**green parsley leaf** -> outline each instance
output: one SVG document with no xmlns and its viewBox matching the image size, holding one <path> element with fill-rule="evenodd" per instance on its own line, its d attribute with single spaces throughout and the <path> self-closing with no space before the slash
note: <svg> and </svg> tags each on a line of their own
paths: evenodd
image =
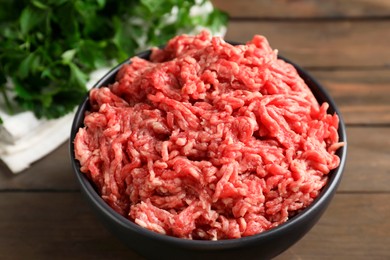
<svg viewBox="0 0 390 260">
<path fill-rule="evenodd" d="M 21 16 L 20 17 L 20 27 L 22 34 L 26 34 L 39 24 L 40 24 L 45 17 L 45 11 L 43 11 L 37 8 L 31 6 L 27 6 L 22 12 Z"/>
<path fill-rule="evenodd" d="M 2 0 L 2 8 L 0 8 L 0 89 L 1 101 L 12 112 L 11 103 L 15 103 L 22 109 L 33 111 L 37 117 L 54 118 L 60 117 L 72 110 L 80 103 L 87 91 L 85 86 L 89 73 L 98 68 L 105 66 L 112 66 L 112 61 L 120 62 L 132 56 L 139 51 L 152 46 L 162 46 L 167 40 L 180 33 L 190 33 L 194 28 L 201 26 L 216 31 L 227 23 L 226 15 L 217 9 L 210 13 L 190 17 L 192 7 L 208 3 L 210 1 L 180 0 L 62 0 L 26 0 L 20 1 Z M 14 102 L 8 97 L 9 89 L 5 89 L 7 79 L 13 83 L 12 94 L 15 98 Z"/>
</svg>

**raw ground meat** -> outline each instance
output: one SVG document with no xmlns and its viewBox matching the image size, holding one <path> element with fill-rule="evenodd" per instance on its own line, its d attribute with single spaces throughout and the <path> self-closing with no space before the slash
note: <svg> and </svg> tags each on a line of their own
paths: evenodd
<svg viewBox="0 0 390 260">
<path fill-rule="evenodd" d="M 338 115 L 327 114 L 328 103 L 319 105 L 310 90 L 291 65 L 277 58 L 277 52 L 271 49 L 265 37 L 256 36 L 245 45 L 232 46 L 219 37 L 211 37 L 207 31 L 195 36 L 180 35 L 170 40 L 164 49 L 153 49 L 150 61 L 135 57 L 131 59 L 131 64 L 123 66 L 117 74 L 116 82 L 108 86 L 91 90 L 90 95 L 91 110 L 85 114 L 84 127 L 80 129 L 74 141 L 76 157 L 81 165 L 81 171 L 90 178 L 105 201 L 115 210 L 141 226 L 159 233 L 187 239 L 215 240 L 237 238 L 256 234 L 280 225 L 312 203 L 326 183 L 329 171 L 339 166 L 339 158 L 334 152 L 343 144 L 338 141 Z"/>
</svg>

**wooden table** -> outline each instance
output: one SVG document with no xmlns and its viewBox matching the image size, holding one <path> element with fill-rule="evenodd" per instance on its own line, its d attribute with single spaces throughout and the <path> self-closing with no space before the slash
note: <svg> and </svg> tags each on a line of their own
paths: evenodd
<svg viewBox="0 0 390 260">
<path fill-rule="evenodd" d="M 349 1 L 339 0 L 317 1 L 313 0 L 291 1 L 214 0 L 215 5 L 227 11 L 231 17 L 226 38 L 230 40 L 241 41 L 249 40 L 254 34 L 263 34 L 268 38 L 273 48 L 279 49 L 281 54 L 301 65 L 317 78 L 329 91 L 340 108 L 347 125 L 349 148 L 348 159 L 343 180 L 336 195 L 329 208 L 320 221 L 302 240 L 276 259 L 390 259 L 390 0 L 361 0 Z M 81 195 L 72 172 L 68 152 L 68 144 L 65 144 L 21 174 L 14 176 L 2 165 L 0 169 L 0 259 L 141 259 L 106 230 L 93 214 Z"/>
</svg>

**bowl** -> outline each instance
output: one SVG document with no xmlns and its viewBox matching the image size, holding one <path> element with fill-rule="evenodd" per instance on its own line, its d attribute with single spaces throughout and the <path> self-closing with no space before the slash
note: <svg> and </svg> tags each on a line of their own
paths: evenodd
<svg viewBox="0 0 390 260">
<path fill-rule="evenodd" d="M 188 240 L 155 233 L 137 225 L 116 212 L 101 198 L 89 180 L 80 170 L 80 164 L 75 158 L 73 141 L 79 128 L 83 126 L 84 113 L 89 107 L 89 99 L 87 95 L 84 100 L 79 106 L 75 116 L 71 130 L 70 143 L 70 154 L 76 178 L 86 199 L 106 227 L 125 244 L 140 255 L 150 259 L 163 259 L 168 258 L 179 259 L 270 259 L 280 254 L 301 239 L 318 221 L 330 203 L 340 182 L 345 164 L 347 147 L 343 146 L 336 152 L 340 158 L 340 166 L 330 172 L 328 182 L 311 205 L 284 223 L 272 229 L 256 235 L 236 239 L 213 241 Z M 328 113 L 337 113 L 340 117 L 338 133 L 341 141 L 346 141 L 346 134 L 345 125 L 336 104 L 326 90 L 311 76 L 301 68 L 287 59 L 280 57 L 293 65 L 309 87 L 320 104 L 325 101 L 329 103 Z M 114 82 L 115 76 L 122 65 L 130 61 L 126 60 L 114 68 L 98 81 L 94 87 L 98 88 Z M 146 51 L 136 55 L 147 60 L 150 55 L 151 51 Z"/>
</svg>

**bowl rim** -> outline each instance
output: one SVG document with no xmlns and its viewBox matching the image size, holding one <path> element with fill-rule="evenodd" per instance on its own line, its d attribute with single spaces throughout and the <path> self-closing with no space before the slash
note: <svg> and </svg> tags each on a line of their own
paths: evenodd
<svg viewBox="0 0 390 260">
<path fill-rule="evenodd" d="M 214 241 L 210 240 L 190 240 L 157 233 L 140 226 L 116 212 L 102 199 L 89 180 L 80 170 L 80 164 L 75 158 L 73 141 L 79 128 L 83 125 L 84 111 L 89 103 L 89 90 L 82 102 L 78 107 L 72 124 L 69 145 L 70 158 L 74 172 L 84 194 L 92 200 L 95 205 L 107 216 L 118 225 L 125 229 L 129 229 L 137 233 L 150 239 L 170 244 L 184 248 L 189 248 L 203 250 L 210 250 L 233 249 L 239 247 L 243 244 L 249 245 L 250 244 L 254 245 L 259 240 L 266 239 L 270 239 L 282 232 L 286 232 L 298 223 L 302 223 L 307 217 L 316 211 L 320 211 L 322 206 L 329 198 L 333 196 L 341 180 L 345 165 L 347 153 L 347 141 L 346 126 L 342 116 L 335 102 L 326 89 L 313 77 L 306 71 L 297 64 L 278 54 L 279 58 L 294 66 L 300 76 L 309 87 L 318 102 L 319 97 L 325 102 L 329 103 L 329 109 L 331 113 L 336 113 L 339 118 L 339 126 L 338 130 L 339 138 L 339 142 L 344 142 L 344 146 L 340 147 L 336 153 L 340 157 L 340 162 L 339 166 L 331 171 L 327 182 L 318 195 L 309 206 L 305 208 L 299 213 L 278 226 L 257 234 L 240 238 L 219 240 Z M 116 74 L 120 67 L 131 62 L 129 58 L 114 67 L 95 83 L 92 89 L 102 87 L 105 82 Z M 131 57 L 148 58 L 152 50 L 147 50 L 139 53 Z M 241 44 L 241 43 L 230 41 L 225 41 L 233 45 Z M 319 90 L 314 94 L 314 86 Z"/>
</svg>

